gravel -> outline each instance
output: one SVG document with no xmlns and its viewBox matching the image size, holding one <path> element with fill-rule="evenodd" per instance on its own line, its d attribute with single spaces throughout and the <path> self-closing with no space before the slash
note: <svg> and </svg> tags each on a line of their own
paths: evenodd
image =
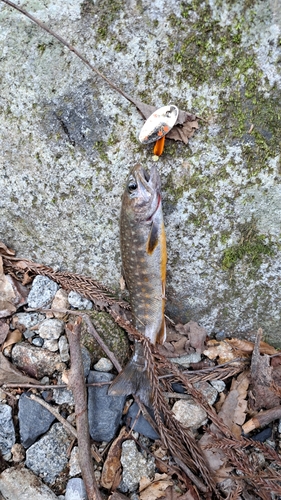
<svg viewBox="0 0 281 500">
<path fill-rule="evenodd" d="M 25 448 L 30 447 L 36 440 L 39 436 L 48 431 L 55 418 L 49 411 L 38 403 L 30 399 L 27 394 L 23 393 L 19 400 L 19 411 L 18 415 L 19 421 L 20 436 L 21 442 Z"/>
<path fill-rule="evenodd" d="M 54 423 L 49 432 L 47 433 L 38 441 L 29 448 L 26 453 L 26 467 L 32 470 L 35 474 L 40 475 L 47 484 L 52 485 L 58 476 L 68 463 L 67 450 L 72 440 L 72 439 L 66 431 L 61 423 Z"/>
<path fill-rule="evenodd" d="M 50 308 L 53 299 L 59 287 L 56 283 L 47 277 L 43 276 L 36 276 L 33 281 L 31 289 L 28 298 L 28 308 Z"/>
<path fill-rule="evenodd" d="M 121 422 L 122 413 L 126 398 L 125 396 L 111 396 L 107 395 L 108 385 L 100 386 L 88 387 L 88 410 L 90 434 L 93 440 L 101 442 L 105 441 L 107 442 L 114 438 Z M 88 378 L 88 383 L 101 382 L 110 382 L 114 377 L 114 375 L 108 373 L 100 372 L 90 371 Z"/>
<path fill-rule="evenodd" d="M 12 410 L 10 406 L 1 402 L 0 407 L 0 450 L 3 455 L 9 453 L 16 440 L 15 435 L 15 430 L 12 415 Z"/>
</svg>

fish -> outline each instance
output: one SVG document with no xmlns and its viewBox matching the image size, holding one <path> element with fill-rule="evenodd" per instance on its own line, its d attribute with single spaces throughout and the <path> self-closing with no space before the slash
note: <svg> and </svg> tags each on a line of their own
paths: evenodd
<svg viewBox="0 0 281 500">
<path fill-rule="evenodd" d="M 122 198 L 120 221 L 120 242 L 123 274 L 129 293 L 134 327 L 148 339 L 153 344 L 164 342 L 166 336 L 165 315 L 164 317 L 165 301 L 166 266 L 167 261 L 166 240 L 162 208 L 161 187 L 160 177 L 155 165 L 153 165 L 149 174 L 139 163 L 131 169 Z M 115 378 L 108 390 L 109 395 L 137 395 L 145 405 L 151 406 L 151 388 L 143 344 L 139 341 L 135 341 L 133 356 L 122 372 Z"/>
</svg>

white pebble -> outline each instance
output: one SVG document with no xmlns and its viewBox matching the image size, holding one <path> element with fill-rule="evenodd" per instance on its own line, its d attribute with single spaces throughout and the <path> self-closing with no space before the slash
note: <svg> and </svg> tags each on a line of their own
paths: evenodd
<svg viewBox="0 0 281 500">
<path fill-rule="evenodd" d="M 109 372 L 111 369 L 112 371 L 113 366 L 112 362 L 109 359 L 105 358 L 100 358 L 100 360 L 94 365 L 94 369 L 97 371 L 104 372 Z"/>
</svg>

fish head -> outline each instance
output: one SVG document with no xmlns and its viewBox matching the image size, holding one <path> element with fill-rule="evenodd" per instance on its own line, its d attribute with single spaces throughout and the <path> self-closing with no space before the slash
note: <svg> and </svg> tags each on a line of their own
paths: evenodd
<svg viewBox="0 0 281 500">
<path fill-rule="evenodd" d="M 128 178 L 124 194 L 122 200 L 122 210 L 125 210 L 129 216 L 140 221 L 148 221 L 156 211 L 161 201 L 160 186 L 160 178 L 156 166 L 153 165 L 149 174 L 140 164 L 133 167 L 128 177 Z"/>
</svg>

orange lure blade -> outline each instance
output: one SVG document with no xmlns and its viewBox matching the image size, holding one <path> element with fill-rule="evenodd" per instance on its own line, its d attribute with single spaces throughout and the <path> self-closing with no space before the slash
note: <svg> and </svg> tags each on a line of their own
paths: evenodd
<svg viewBox="0 0 281 500">
<path fill-rule="evenodd" d="M 156 142 L 154 146 L 153 151 L 154 155 L 161 156 L 164 150 L 165 140 L 165 135 L 158 140 Z"/>
</svg>

